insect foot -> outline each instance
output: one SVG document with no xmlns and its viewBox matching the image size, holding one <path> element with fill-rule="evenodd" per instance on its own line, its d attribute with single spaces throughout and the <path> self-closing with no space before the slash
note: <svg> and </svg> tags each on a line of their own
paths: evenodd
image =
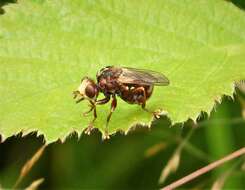
<svg viewBox="0 0 245 190">
<path fill-rule="evenodd" d="M 163 109 L 162 111 L 162 109 L 159 109 L 155 111 L 154 110 L 153 114 L 156 119 L 159 119 L 162 114 Z"/>
<path fill-rule="evenodd" d="M 109 140 L 110 138 L 110 136 L 107 130 L 105 130 L 105 131 L 102 138 L 104 139 L 102 140 Z"/>
<path fill-rule="evenodd" d="M 153 113 L 154 117 L 157 119 L 158 119 L 162 116 L 164 116 L 168 115 L 168 112 L 161 109 L 159 109 L 154 112 Z"/>
<path fill-rule="evenodd" d="M 86 129 L 84 131 L 85 134 L 90 135 L 92 130 L 94 129 L 93 124 L 91 122 Z"/>
</svg>

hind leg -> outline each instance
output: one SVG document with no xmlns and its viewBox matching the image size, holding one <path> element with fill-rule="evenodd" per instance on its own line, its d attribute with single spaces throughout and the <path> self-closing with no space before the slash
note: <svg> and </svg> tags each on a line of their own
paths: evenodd
<svg viewBox="0 0 245 190">
<path fill-rule="evenodd" d="M 147 105 L 145 103 L 141 105 L 142 109 L 147 112 L 153 114 L 154 117 L 158 119 L 159 119 L 161 114 L 161 110 L 157 111 L 151 111 L 145 107 Z"/>
<path fill-rule="evenodd" d="M 145 88 L 143 87 L 139 87 L 135 89 L 134 88 L 133 94 L 135 94 L 135 101 L 139 104 L 140 104 L 143 110 L 149 113 L 154 114 L 152 115 L 156 118 L 160 118 L 160 112 L 154 111 L 150 111 L 150 110 L 146 108 L 146 102 L 147 98 Z"/>
</svg>

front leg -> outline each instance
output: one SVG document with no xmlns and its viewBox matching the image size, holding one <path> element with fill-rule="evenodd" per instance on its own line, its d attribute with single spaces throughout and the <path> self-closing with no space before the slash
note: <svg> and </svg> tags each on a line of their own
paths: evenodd
<svg viewBox="0 0 245 190">
<path fill-rule="evenodd" d="M 90 109 L 82 114 L 84 115 L 82 116 L 87 116 L 91 111 L 95 109 L 95 105 L 94 102 L 90 101 L 90 105 L 89 103 Z"/>
<path fill-rule="evenodd" d="M 94 110 L 93 115 L 94 117 L 92 121 L 90 122 L 88 126 L 85 130 L 85 134 L 91 135 L 90 134 L 90 133 L 94 127 L 94 123 L 97 117 L 96 106 L 94 102 L 90 101 L 91 105 L 91 109 L 89 111 L 90 113 L 93 109 Z"/>
<path fill-rule="evenodd" d="M 80 95 L 79 91 L 73 91 L 73 99 L 75 99 Z M 76 101 L 76 103 L 78 103 L 84 100 L 84 97 L 79 97 Z"/>
<path fill-rule="evenodd" d="M 94 116 L 93 120 L 92 120 L 87 128 L 86 127 L 85 134 L 88 134 L 88 136 L 94 127 L 94 123 L 97 117 L 96 106 L 97 105 L 101 105 L 106 103 L 110 100 L 110 96 L 107 96 L 103 99 L 99 100 L 95 102 L 90 101 L 91 107 L 92 108 L 88 111 L 84 113 L 85 116 L 90 112 L 93 110 L 94 110 Z"/>
<path fill-rule="evenodd" d="M 105 139 L 109 139 L 110 138 L 109 135 L 108 128 L 109 122 L 111 118 L 113 112 L 114 112 L 117 105 L 117 100 L 115 95 L 113 95 L 112 98 L 111 107 L 109 115 L 107 117 L 106 127 L 105 132 Z"/>
<path fill-rule="evenodd" d="M 105 98 L 100 100 L 98 100 L 94 103 L 97 105 L 101 105 L 105 104 L 110 101 L 110 95 L 106 95 L 108 96 L 105 96 Z"/>
</svg>

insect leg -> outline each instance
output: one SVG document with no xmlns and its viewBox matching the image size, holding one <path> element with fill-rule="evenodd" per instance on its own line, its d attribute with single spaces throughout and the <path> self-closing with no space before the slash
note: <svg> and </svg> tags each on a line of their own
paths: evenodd
<svg viewBox="0 0 245 190">
<path fill-rule="evenodd" d="M 111 95 L 107 96 L 103 99 L 99 100 L 97 100 L 95 104 L 98 105 L 106 104 L 106 103 L 110 101 L 110 96 Z"/>
<path fill-rule="evenodd" d="M 76 99 L 79 95 L 79 91 L 73 91 L 73 98 Z M 78 103 L 84 100 L 84 97 L 80 97 L 80 98 L 76 100 L 76 103 Z"/>
<path fill-rule="evenodd" d="M 154 117 L 159 118 L 160 116 L 159 117 L 159 112 L 151 111 L 146 108 L 146 100 L 147 100 L 146 96 L 146 92 L 144 87 L 139 87 L 135 89 L 133 93 L 138 95 L 138 97 L 137 101 L 141 106 L 143 110 L 150 113 L 154 115 Z"/>
<path fill-rule="evenodd" d="M 109 115 L 107 117 L 106 127 L 105 132 L 105 139 L 109 139 L 108 127 L 110 119 L 111 119 L 112 114 L 114 111 L 117 105 L 117 100 L 115 95 L 113 95 L 112 98 L 111 107 Z"/>
<path fill-rule="evenodd" d="M 110 96 L 107 96 L 103 99 L 99 100 L 95 102 L 91 101 L 90 102 L 91 109 L 83 114 L 85 115 L 85 116 L 92 111 L 94 111 L 94 117 L 93 119 L 88 126 L 85 131 L 85 134 L 90 134 L 90 133 L 94 126 L 94 122 L 96 119 L 97 118 L 96 105 L 101 105 L 106 103 L 110 100 Z"/>
<path fill-rule="evenodd" d="M 110 98 L 110 96 L 106 96 L 105 98 L 100 100 L 96 100 L 96 102 L 95 103 L 91 101 L 90 100 L 91 105 L 89 106 L 91 106 L 90 110 L 84 113 L 84 114 L 82 115 L 87 116 L 88 112 L 89 114 L 94 108 L 95 110 L 95 105 L 101 105 L 106 103 L 109 102 Z"/>
<path fill-rule="evenodd" d="M 97 117 L 96 106 L 94 102 L 90 101 L 91 105 L 91 109 L 89 111 L 90 113 L 93 109 L 95 111 L 93 112 L 94 118 L 93 119 L 85 130 L 85 134 L 88 134 L 89 135 L 91 131 L 92 130 L 94 125 L 94 121 L 95 121 Z"/>
<path fill-rule="evenodd" d="M 87 111 L 83 113 L 83 116 L 87 116 L 95 107 L 94 103 L 92 101 L 92 104 L 90 100 L 90 106 L 89 104 L 90 108 L 88 111 Z"/>
<path fill-rule="evenodd" d="M 76 100 L 76 103 L 79 103 L 85 99 L 83 98 L 79 98 L 81 99 Z"/>
</svg>

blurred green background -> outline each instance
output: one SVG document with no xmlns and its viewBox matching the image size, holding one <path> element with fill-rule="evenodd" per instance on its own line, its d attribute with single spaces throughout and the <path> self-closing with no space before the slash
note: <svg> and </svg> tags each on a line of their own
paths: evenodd
<svg viewBox="0 0 245 190">
<path fill-rule="evenodd" d="M 245 100 L 243 93 L 237 91 L 232 100 L 230 97 L 223 97 L 222 104 L 217 104 L 211 114 L 209 119 L 206 113 L 202 113 L 197 124 L 195 124 L 191 121 L 187 121 L 184 125 L 177 125 L 170 127 L 170 121 L 166 118 L 155 121 L 151 129 L 144 127 L 138 127 L 125 136 L 119 132 L 112 137 L 110 141 L 101 141 L 101 135 L 98 131 L 94 131 L 91 136 L 83 135 L 79 139 L 77 134 L 71 134 L 64 143 L 58 142 L 51 144 L 46 148 L 44 153 L 28 175 L 24 179 L 19 186 L 21 188 L 27 187 L 36 179 L 43 177 L 45 180 L 38 189 L 65 189 L 69 188 L 98 189 L 156 189 L 172 182 L 196 170 L 201 167 L 234 151 L 244 146 L 245 122 L 243 115 Z M 3 188 L 11 188 L 18 178 L 21 168 L 44 143 L 42 136 L 36 137 L 35 133 L 22 137 L 19 135 L 9 138 L 0 145 L 0 183 Z M 245 189 L 245 175 L 243 158 L 237 158 L 183 186 L 183 188 L 210 188 L 214 182 L 221 178 L 224 173 L 228 172 L 228 176 L 225 181 L 224 188 L 234 188 Z M 178 148 L 180 148 L 180 162 L 176 172 L 169 175 L 163 184 L 158 183 L 162 170 L 169 165 L 169 160 Z"/>
</svg>

